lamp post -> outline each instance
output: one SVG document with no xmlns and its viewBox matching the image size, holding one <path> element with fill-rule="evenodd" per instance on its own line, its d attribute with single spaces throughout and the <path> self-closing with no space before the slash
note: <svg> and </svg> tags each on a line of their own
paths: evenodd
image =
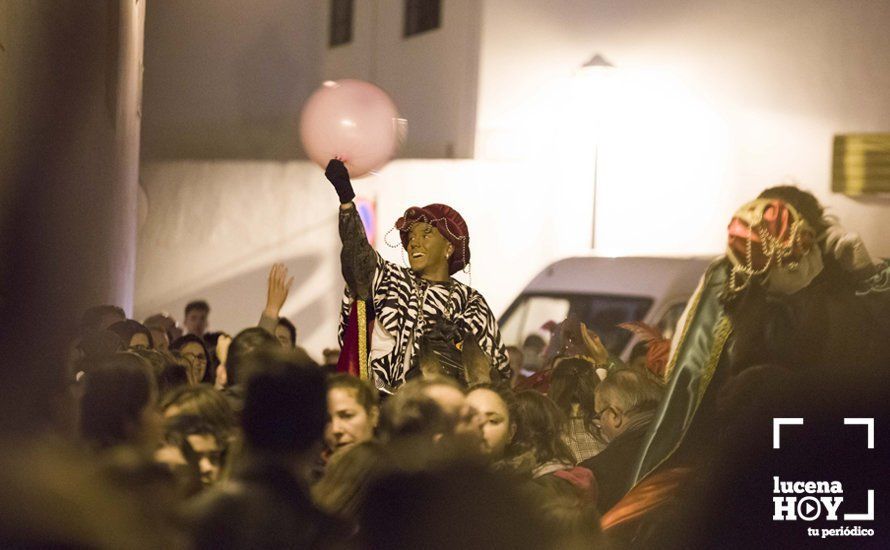
<svg viewBox="0 0 890 550">
<path fill-rule="evenodd" d="M 589 118 L 592 125 L 596 126 L 602 122 L 597 115 L 601 112 L 603 105 L 602 89 L 605 84 L 605 77 L 614 70 L 614 65 L 597 52 L 576 71 L 576 77 L 581 84 L 584 95 L 584 101 L 591 100 L 590 111 L 594 115 Z M 593 187 L 591 239 L 590 244 L 591 248 L 595 248 L 596 240 L 598 159 L 599 137 L 595 129 L 593 148 Z"/>
</svg>

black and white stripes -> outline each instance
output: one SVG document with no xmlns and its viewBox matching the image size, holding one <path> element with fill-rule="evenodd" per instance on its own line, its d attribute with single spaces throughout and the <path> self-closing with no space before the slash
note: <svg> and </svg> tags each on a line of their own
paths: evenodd
<svg viewBox="0 0 890 550">
<path fill-rule="evenodd" d="M 489 307 L 480 293 L 454 279 L 447 283 L 432 283 L 419 277 L 409 269 L 384 260 L 376 253 L 376 267 L 370 291 L 376 316 L 376 326 L 373 333 L 369 363 L 376 386 L 382 391 L 391 392 L 403 383 L 411 362 L 405 358 L 415 357 L 418 352 L 420 338 L 435 317 L 449 318 L 462 332 L 475 336 L 483 352 L 491 358 L 492 364 L 507 378 L 510 374 L 505 347 L 501 341 L 497 323 Z M 340 333 L 341 344 L 352 299 L 347 289 L 341 314 Z M 423 313 L 419 314 L 422 305 Z"/>
</svg>

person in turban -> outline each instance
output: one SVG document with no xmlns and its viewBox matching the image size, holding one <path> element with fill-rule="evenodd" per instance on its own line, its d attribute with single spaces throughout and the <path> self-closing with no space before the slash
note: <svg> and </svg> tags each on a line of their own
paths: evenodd
<svg viewBox="0 0 890 550">
<path fill-rule="evenodd" d="M 362 222 L 353 202 L 355 196 L 346 167 L 339 159 L 330 160 L 325 173 L 337 192 L 340 202 L 339 228 L 342 243 L 341 264 L 346 286 L 340 329 L 342 351 L 338 368 L 371 379 L 380 391 L 390 394 L 408 378 L 426 373 L 446 374 L 466 383 L 481 375 L 483 380 L 493 374 L 510 379 L 506 349 L 501 340 L 495 318 L 481 293 L 454 279 L 453 275 L 468 266 L 470 259 L 470 236 L 466 222 L 456 210 L 442 203 L 410 208 L 394 224 L 411 266 L 406 268 L 384 260 L 369 244 Z"/>
</svg>

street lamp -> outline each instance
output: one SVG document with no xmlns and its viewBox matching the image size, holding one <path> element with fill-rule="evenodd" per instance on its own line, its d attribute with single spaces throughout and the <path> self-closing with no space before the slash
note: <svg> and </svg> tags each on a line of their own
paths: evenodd
<svg viewBox="0 0 890 550">
<path fill-rule="evenodd" d="M 599 131 L 598 127 L 602 122 L 601 116 L 606 98 L 604 93 L 607 82 L 608 75 L 613 72 L 615 66 L 599 53 L 596 53 L 576 71 L 575 76 L 581 88 L 584 113 L 588 113 L 588 120 L 594 128 L 593 159 L 593 187 L 591 241 L 591 248 L 595 248 L 596 237 L 597 179 L 598 167 Z"/>
</svg>

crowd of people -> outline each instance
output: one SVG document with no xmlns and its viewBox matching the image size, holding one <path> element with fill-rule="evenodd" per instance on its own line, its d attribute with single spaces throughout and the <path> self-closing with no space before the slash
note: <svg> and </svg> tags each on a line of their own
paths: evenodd
<svg viewBox="0 0 890 550">
<path fill-rule="evenodd" d="M 761 197 L 752 218 L 749 205 L 732 219 L 728 257 L 714 262 L 670 340 L 639 325 L 630 328 L 644 334 L 625 361 L 606 350 L 598 336 L 574 315 L 552 322 L 549 342 L 535 333 L 520 348 L 503 346 L 495 320 L 480 293 L 451 277 L 469 261 L 469 232 L 461 216 L 443 204 L 409 209 L 396 225 L 410 258 L 411 268 L 386 263 L 366 244 L 343 163 L 332 162 L 327 173 L 341 199 L 340 218 L 346 288 L 341 326 L 341 353 L 326 350 L 321 364 L 299 345 L 298 327 L 280 314 L 293 282 L 284 266 L 276 263 L 269 273 L 266 304 L 256 324 L 233 335 L 209 331 L 210 304 L 200 300 L 187 304 L 181 326 L 170 314 L 155 314 L 138 323 L 112 304 L 86 310 L 70 347 L 65 370 L 73 429 L 58 428 L 76 442 L 108 492 L 126 496 L 131 524 L 121 539 L 69 527 L 35 539 L 21 533 L 7 542 L 100 546 L 227 548 L 544 548 L 705 547 L 729 537 L 744 546 L 758 532 L 744 521 L 716 515 L 715 503 L 740 512 L 725 487 L 764 465 L 745 460 L 763 455 L 764 419 L 789 407 L 806 410 L 842 396 L 856 395 L 859 404 L 878 403 L 887 359 L 888 266 L 862 255 L 860 248 L 797 238 L 821 221 L 821 210 L 807 211 L 811 195 L 786 187 L 781 198 Z M 760 232 L 753 246 L 750 231 L 733 230 L 737 221 Z M 816 250 L 819 270 L 801 269 Z M 747 256 L 732 256 L 745 234 Z M 831 353 L 839 346 L 849 357 L 844 365 Z M 761 226 L 776 213 L 788 223 Z M 813 319 L 813 311 L 832 311 L 833 318 Z M 832 326 L 858 327 L 856 335 Z M 810 296 L 803 289 L 823 285 Z M 856 367 L 857 377 L 842 375 Z"/>
<path fill-rule="evenodd" d="M 498 547 L 586 547 L 602 539 L 599 517 L 622 497 L 620 488 L 631 474 L 631 455 L 663 395 L 660 381 L 644 367 L 615 366 L 602 380 L 593 358 L 603 353 L 588 330 L 589 352 L 555 358 L 546 370 L 552 371 L 547 392 L 522 388 L 533 378 L 520 375 L 468 383 L 440 373 L 427 373 L 406 382 L 390 395 L 359 377 L 316 362 L 298 344 L 293 323 L 274 316 L 286 297 L 286 269 L 276 264 L 269 273 L 269 303 L 261 316 L 260 326 L 248 327 L 234 336 L 207 331 L 210 306 L 202 300 L 187 304 L 182 329 L 170 315 L 157 314 L 139 324 L 116 306 L 98 306 L 84 313 L 78 338 L 72 343 L 68 370 L 73 396 L 78 402 L 78 438 L 110 470 L 138 470 L 141 489 L 164 498 L 146 505 L 150 519 L 182 542 L 200 547 L 430 547 L 454 547 L 461 540 Z M 457 534 L 447 526 L 475 509 L 479 516 Z M 450 485 L 453 475 L 466 484 L 460 492 Z"/>
</svg>

